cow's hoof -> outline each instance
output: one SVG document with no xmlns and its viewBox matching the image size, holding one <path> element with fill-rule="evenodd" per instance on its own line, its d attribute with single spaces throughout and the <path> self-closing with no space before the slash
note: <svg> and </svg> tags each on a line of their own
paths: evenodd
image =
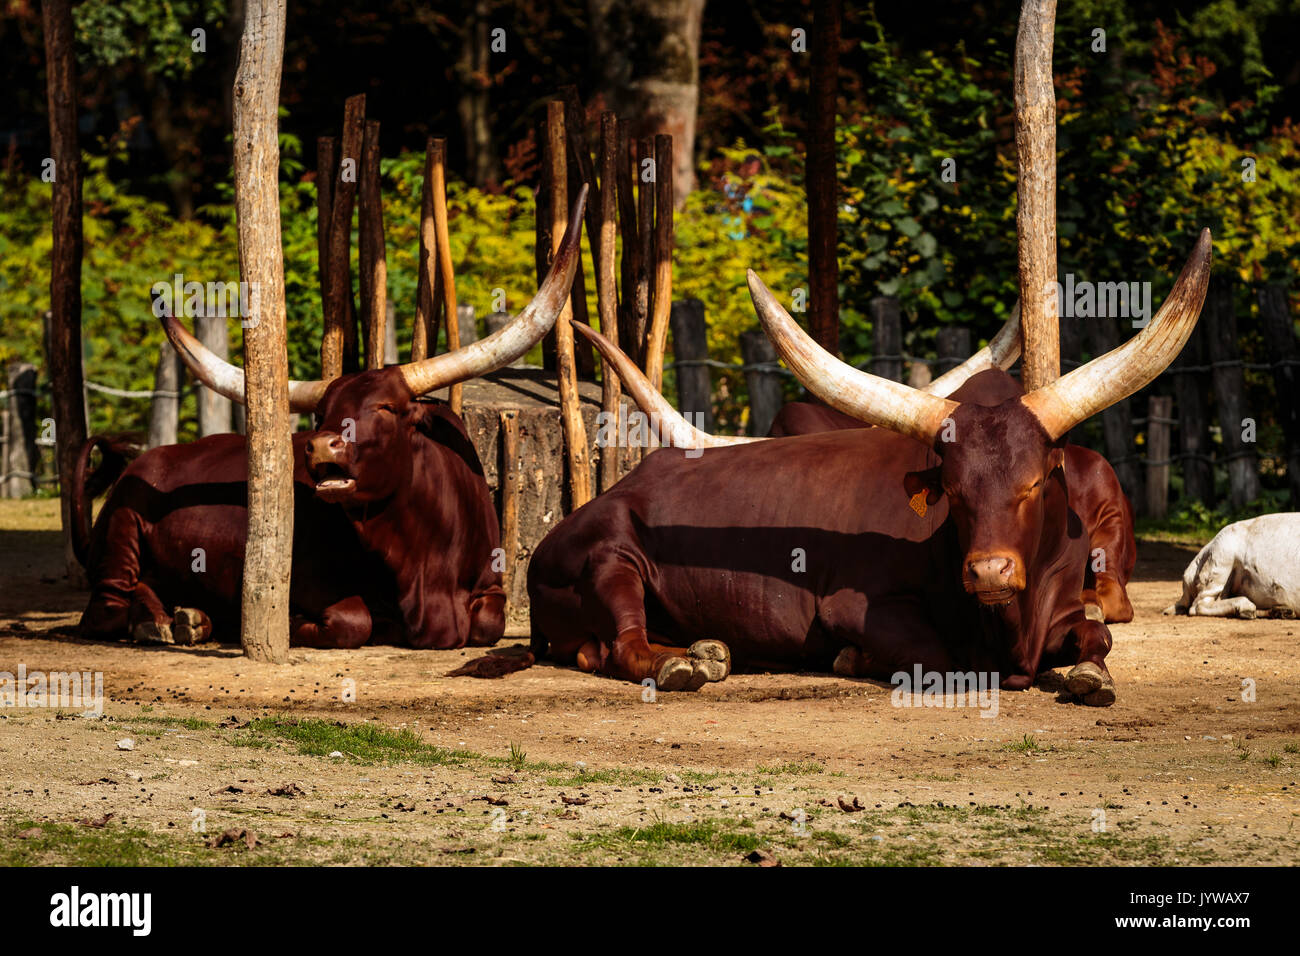
<svg viewBox="0 0 1300 956">
<path fill-rule="evenodd" d="M 673 691 L 697 689 L 706 681 L 697 679 L 693 660 L 674 656 L 666 659 L 660 667 L 656 679 L 656 685 L 659 690 L 666 691 Z"/>
<path fill-rule="evenodd" d="M 1089 620 L 1104 623 L 1105 617 L 1104 613 L 1100 606 L 1092 603 L 1088 603 L 1084 605 L 1085 617 Z"/>
<path fill-rule="evenodd" d="M 1280 619 L 1293 620 L 1297 618 L 1297 611 L 1289 607 L 1275 607 L 1269 611 L 1269 618 Z"/>
<path fill-rule="evenodd" d="M 176 608 L 173 617 L 171 630 L 174 643 L 178 645 L 191 646 L 207 641 L 209 634 L 209 630 L 206 623 L 206 616 L 200 611 L 188 608 Z"/>
<path fill-rule="evenodd" d="M 1100 689 L 1107 680 L 1105 672 L 1096 664 L 1090 661 L 1078 663 L 1066 676 L 1066 688 L 1072 694 L 1079 697 L 1083 697 Z"/>
<path fill-rule="evenodd" d="M 714 640 L 703 640 L 695 642 L 687 651 L 693 660 L 693 666 L 697 675 L 703 675 L 705 682 L 715 682 L 724 680 L 730 674 L 731 658 L 729 649 L 724 643 Z"/>
<path fill-rule="evenodd" d="M 170 645 L 174 643 L 171 628 L 166 624 L 161 624 L 151 621 L 145 621 L 134 626 L 132 633 L 133 640 L 138 643 Z"/>
<path fill-rule="evenodd" d="M 1172 616 L 1179 613 L 1179 609 L 1177 604 L 1172 604 L 1163 610 L 1161 614 L 1168 616 Z"/>
<path fill-rule="evenodd" d="M 840 650 L 834 661 L 832 669 L 835 674 L 846 677 L 858 677 L 858 665 L 860 653 L 856 647 L 848 646 Z"/>
<path fill-rule="evenodd" d="M 1242 619 L 1249 620 L 1254 620 L 1257 616 L 1257 610 L 1254 608 L 1244 608 L 1237 611 L 1237 616 Z"/>
<path fill-rule="evenodd" d="M 1082 699 L 1085 706 L 1098 707 L 1107 707 L 1114 704 L 1116 697 L 1116 689 L 1112 680 L 1107 678 L 1099 689 L 1086 695 Z"/>
</svg>

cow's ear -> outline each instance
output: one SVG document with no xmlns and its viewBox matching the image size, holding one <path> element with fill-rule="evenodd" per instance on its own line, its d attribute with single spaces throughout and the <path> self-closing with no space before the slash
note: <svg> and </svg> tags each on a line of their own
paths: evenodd
<svg viewBox="0 0 1300 956">
<path fill-rule="evenodd" d="M 1058 445 L 1050 449 L 1048 457 L 1048 464 L 1046 474 L 1049 475 L 1058 469 L 1063 468 L 1064 460 L 1064 450 L 1062 446 Z"/>
<path fill-rule="evenodd" d="M 904 479 L 904 485 L 908 498 L 915 500 L 924 492 L 927 504 L 933 505 L 943 496 L 943 489 L 941 481 L 941 465 L 924 470 L 908 472 Z"/>
</svg>

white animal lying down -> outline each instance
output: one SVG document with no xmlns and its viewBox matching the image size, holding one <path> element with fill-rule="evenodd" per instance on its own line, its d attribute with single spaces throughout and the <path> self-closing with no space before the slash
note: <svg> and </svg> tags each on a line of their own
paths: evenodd
<svg viewBox="0 0 1300 956">
<path fill-rule="evenodd" d="M 1204 547 L 1186 569 L 1183 576 L 1183 593 L 1178 602 L 1165 610 L 1164 614 L 1183 613 L 1194 615 L 1253 618 L 1259 610 L 1280 617 L 1300 616 L 1300 513 L 1279 513 L 1241 521 L 1226 526 Z"/>
</svg>

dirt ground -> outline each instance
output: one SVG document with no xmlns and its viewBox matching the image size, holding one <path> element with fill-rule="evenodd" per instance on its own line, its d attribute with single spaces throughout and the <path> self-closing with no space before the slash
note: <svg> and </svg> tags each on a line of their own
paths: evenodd
<svg viewBox="0 0 1300 956">
<path fill-rule="evenodd" d="M 55 502 L 0 502 L 0 672 L 103 672 L 103 718 L 86 718 L 76 709 L 0 708 L 0 863 L 434 863 L 441 864 L 636 863 L 811 864 L 1293 864 L 1300 860 L 1300 623 L 1162 617 L 1193 548 L 1143 542 L 1131 591 L 1136 622 L 1116 627 L 1109 662 L 1120 696 L 1107 710 L 1082 707 L 1047 686 L 999 695 L 995 718 L 968 707 L 895 707 L 889 685 L 811 674 L 738 674 L 693 694 L 662 694 L 645 701 L 640 687 L 544 665 L 492 681 L 442 676 L 480 652 L 294 650 L 286 666 L 254 665 L 230 648 L 152 648 L 82 642 L 73 629 L 86 596 L 63 580 Z"/>
</svg>

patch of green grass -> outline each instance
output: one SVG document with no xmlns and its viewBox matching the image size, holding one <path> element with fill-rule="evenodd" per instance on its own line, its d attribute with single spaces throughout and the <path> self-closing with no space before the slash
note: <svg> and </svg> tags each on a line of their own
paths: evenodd
<svg viewBox="0 0 1300 956">
<path fill-rule="evenodd" d="M 1294 742 L 1286 743 L 1283 748 L 1286 753 L 1293 754 L 1300 753 L 1300 745 Z"/>
<path fill-rule="evenodd" d="M 756 768 L 756 773 L 764 775 L 801 775 L 820 774 L 825 772 L 825 767 L 819 763 L 813 762 L 788 762 L 780 765 L 761 765 Z"/>
<path fill-rule="evenodd" d="M 758 848 L 764 842 L 761 838 L 753 834 L 735 832 L 721 827 L 713 821 L 690 823 L 670 823 L 661 821 L 645 827 L 621 827 L 607 836 L 590 837 L 583 842 L 594 843 L 630 844 L 650 848 L 662 848 L 672 845 L 689 845 L 702 847 L 718 853 L 748 853 Z"/>
<path fill-rule="evenodd" d="M 510 741 L 510 748 L 509 763 L 512 769 L 519 771 L 523 769 L 527 763 L 527 756 L 520 743 L 515 741 Z"/>
<path fill-rule="evenodd" d="M 1002 749 L 1019 752 L 1027 754 L 1034 753 L 1043 753 L 1050 752 L 1053 748 L 1049 745 L 1045 746 L 1039 744 L 1033 736 L 1029 734 L 1025 734 L 1022 740 L 1003 745 Z"/>
<path fill-rule="evenodd" d="M 365 764 L 390 763 L 413 763 L 421 765 L 459 765 L 481 757 L 477 754 L 463 750 L 452 750 L 428 744 L 410 729 L 390 730 L 371 723 L 348 724 L 311 718 L 295 719 L 272 717 L 253 720 L 247 727 L 245 735 L 232 741 L 239 746 L 264 746 L 260 741 L 286 741 L 296 745 L 298 753 L 314 756 L 327 757 L 337 751 L 349 762 Z"/>
<path fill-rule="evenodd" d="M 1282 756 L 1275 752 L 1270 754 L 1266 757 L 1262 758 L 1262 762 L 1267 764 L 1275 769 L 1280 766 L 1282 762 Z"/>
<path fill-rule="evenodd" d="M 191 716 L 181 717 L 149 716 L 143 715 L 110 716 L 106 718 L 109 722 L 136 725 L 143 725 L 160 726 L 165 729 L 214 730 L 216 726 L 213 722 Z"/>
<path fill-rule="evenodd" d="M 578 787 L 603 784 L 622 786 L 637 786 L 659 784 L 665 776 L 661 772 L 647 769 L 619 768 L 595 770 L 584 768 L 578 772 L 565 776 L 552 776 L 545 779 L 546 785 L 557 787 Z"/>
</svg>

